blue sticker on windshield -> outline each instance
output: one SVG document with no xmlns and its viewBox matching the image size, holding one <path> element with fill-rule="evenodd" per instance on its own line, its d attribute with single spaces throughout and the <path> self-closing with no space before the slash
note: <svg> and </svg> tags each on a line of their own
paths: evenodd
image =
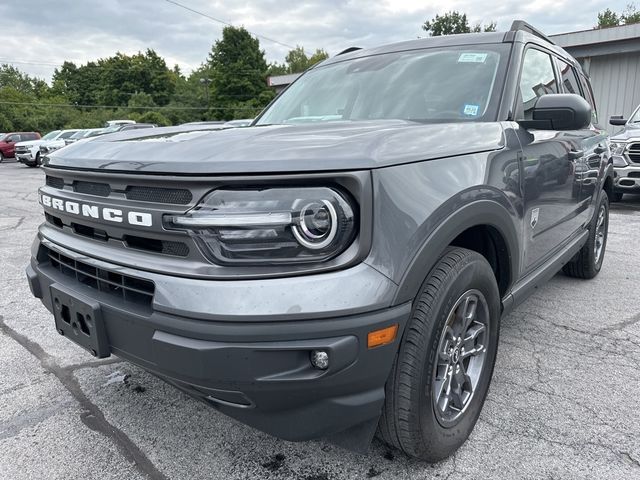
<svg viewBox="0 0 640 480">
<path fill-rule="evenodd" d="M 464 115 L 473 116 L 478 116 L 479 106 L 477 105 L 466 104 L 464 107 L 463 111 Z"/>
</svg>

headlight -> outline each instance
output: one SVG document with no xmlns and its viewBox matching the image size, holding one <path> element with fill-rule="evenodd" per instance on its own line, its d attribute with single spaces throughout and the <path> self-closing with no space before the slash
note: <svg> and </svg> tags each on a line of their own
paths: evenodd
<svg viewBox="0 0 640 480">
<path fill-rule="evenodd" d="M 611 142 L 610 144 L 611 154 L 614 155 L 619 155 L 619 156 L 623 155 L 625 149 L 627 144 L 623 142 Z"/>
<path fill-rule="evenodd" d="M 253 264 L 272 265 L 298 263 L 314 263 L 328 260 L 340 254 L 352 243 L 356 236 L 356 209 L 346 195 L 334 189 L 321 187 L 312 188 L 270 188 L 259 190 L 216 190 L 207 195 L 198 206 L 183 215 L 164 215 L 164 228 L 187 230 L 209 259 L 219 264 Z"/>
<path fill-rule="evenodd" d="M 612 158 L 614 167 L 624 167 L 628 166 L 628 164 L 624 157 L 623 157 L 619 155 L 614 155 Z"/>
</svg>

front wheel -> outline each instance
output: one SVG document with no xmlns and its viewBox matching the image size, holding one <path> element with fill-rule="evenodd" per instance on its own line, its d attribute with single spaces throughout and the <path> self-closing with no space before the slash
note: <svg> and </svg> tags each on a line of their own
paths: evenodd
<svg viewBox="0 0 640 480">
<path fill-rule="evenodd" d="M 589 279 L 594 278 L 600 271 L 603 263 L 606 247 L 608 234 L 609 212 L 609 200 L 606 192 L 602 191 L 599 203 L 589 229 L 589 236 L 587 242 L 571 261 L 563 267 L 563 272 L 570 277 Z"/>
<path fill-rule="evenodd" d="M 1 152 L 0 153 L 0 163 L 2 163 L 3 162 L 5 158 Z"/>
<path fill-rule="evenodd" d="M 500 315 L 500 297 L 494 273 L 485 258 L 475 252 L 461 248 L 449 248 L 429 275 L 415 301 L 412 316 L 408 323 L 390 376 L 386 385 L 386 398 L 378 432 L 383 441 L 413 457 L 432 462 L 441 460 L 449 456 L 465 442 L 474 427 L 484 403 L 491 379 L 497 351 Z"/>
</svg>

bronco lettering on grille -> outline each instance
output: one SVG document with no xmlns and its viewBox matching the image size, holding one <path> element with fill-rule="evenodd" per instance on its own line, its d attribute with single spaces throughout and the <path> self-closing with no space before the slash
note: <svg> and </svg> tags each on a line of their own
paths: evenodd
<svg viewBox="0 0 640 480">
<path fill-rule="evenodd" d="M 112 222 L 119 223 L 126 222 L 131 225 L 150 227 L 152 226 L 152 216 L 150 213 L 133 211 L 124 212 L 121 209 L 102 207 L 95 205 L 76 202 L 53 197 L 41 193 L 39 196 L 40 203 L 44 206 L 71 214 L 97 219 L 101 219 Z"/>
</svg>

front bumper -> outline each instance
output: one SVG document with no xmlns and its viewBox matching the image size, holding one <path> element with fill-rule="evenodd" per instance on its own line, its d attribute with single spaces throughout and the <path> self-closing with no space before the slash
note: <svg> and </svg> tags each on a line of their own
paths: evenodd
<svg viewBox="0 0 640 480">
<path fill-rule="evenodd" d="M 179 308 L 169 309 L 154 300 L 149 306 L 127 304 L 119 297 L 91 288 L 43 259 L 42 248 L 52 249 L 78 261 L 114 272 L 127 273 L 131 270 L 86 257 L 42 239 L 34 243 L 32 260 L 26 271 L 32 292 L 52 312 L 51 285 L 74 291 L 99 303 L 106 331 L 110 352 L 148 370 L 226 414 L 272 435 L 288 440 L 298 441 L 333 435 L 352 427 L 377 421 L 384 401 L 384 388 L 411 308 L 410 304 L 345 315 L 328 310 L 321 319 L 317 313 L 306 319 L 299 305 L 281 305 L 292 313 L 288 316 L 273 312 L 258 316 L 260 298 L 249 294 L 236 304 L 237 311 L 226 319 L 217 314 L 207 318 Z M 197 310 L 215 312 L 217 303 L 223 312 L 230 308 L 229 298 L 239 298 L 226 288 L 235 281 L 219 282 L 164 276 L 164 281 L 172 283 L 174 297 L 190 291 L 185 297 L 191 302 L 198 302 Z M 367 349 L 367 333 L 395 324 L 400 325 L 395 343 L 372 349 Z M 310 352 L 317 349 L 329 352 L 330 365 L 327 370 L 314 369 L 310 362 Z M 135 270 L 136 276 L 154 278 L 156 296 L 167 296 L 169 286 L 161 286 L 160 275 Z M 323 296 L 325 280 L 339 281 L 339 272 L 317 276 L 315 294 L 318 299 Z M 283 289 L 306 283 L 299 279 L 275 279 L 256 281 L 265 285 L 279 283 Z M 370 278 L 362 272 L 361 281 L 370 282 Z M 176 298 L 176 305 L 181 305 L 185 298 Z M 295 298 L 284 293 L 281 298 Z"/>
<path fill-rule="evenodd" d="M 16 160 L 21 163 L 26 164 L 31 164 L 35 162 L 35 161 L 33 157 L 30 152 L 26 152 L 28 153 L 16 153 Z"/>
<path fill-rule="evenodd" d="M 640 164 L 631 164 L 625 167 L 614 167 L 614 191 L 618 193 L 640 193 Z"/>
</svg>

